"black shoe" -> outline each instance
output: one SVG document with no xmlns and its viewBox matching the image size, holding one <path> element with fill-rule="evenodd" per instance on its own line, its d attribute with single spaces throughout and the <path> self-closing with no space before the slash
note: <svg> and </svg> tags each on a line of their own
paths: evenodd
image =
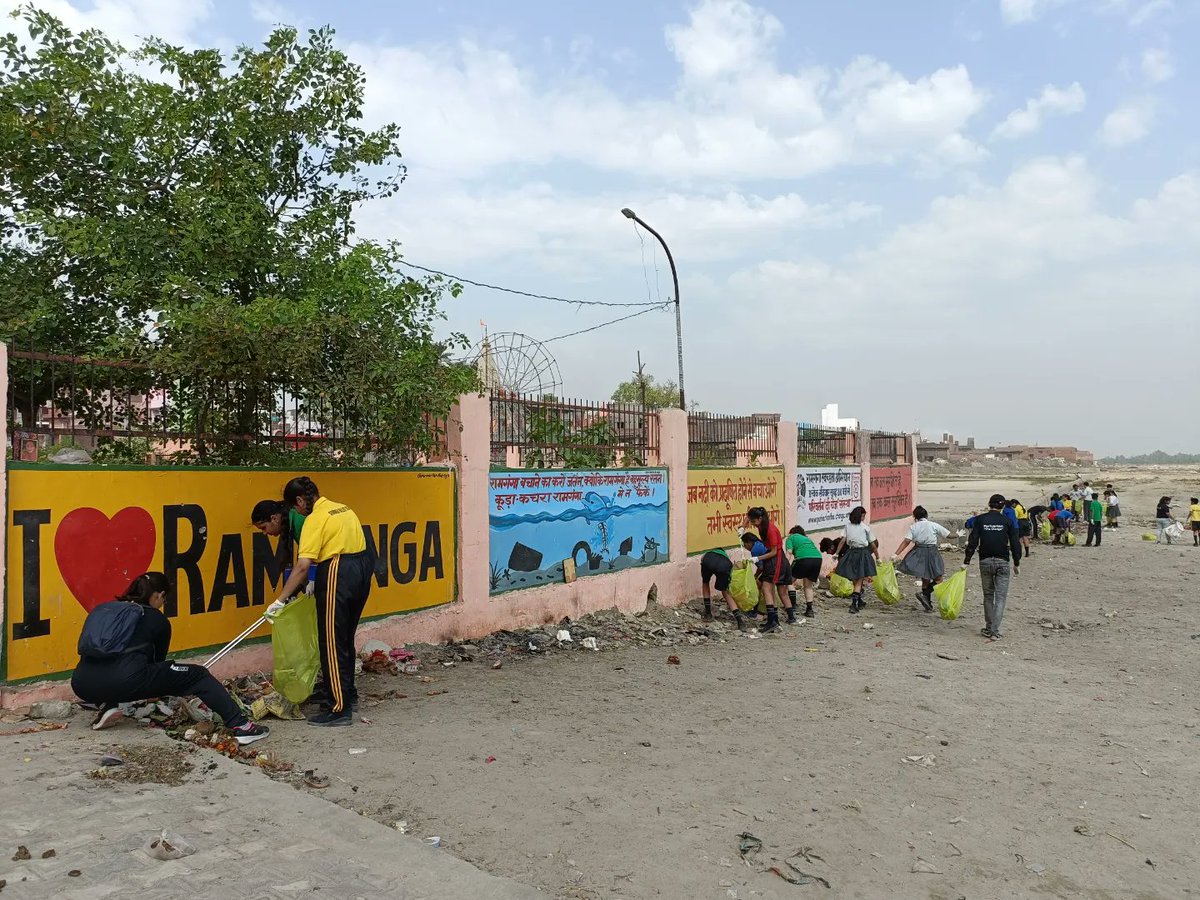
<svg viewBox="0 0 1200 900">
<path fill-rule="evenodd" d="M 735 617 L 736 624 L 739 631 L 744 633 L 753 631 L 753 626 L 749 623 L 740 615 Z"/>
<path fill-rule="evenodd" d="M 759 626 L 760 633 L 774 633 L 779 631 L 781 626 L 779 622 L 777 610 L 773 607 L 768 609 L 767 618 L 766 622 Z"/>
<path fill-rule="evenodd" d="M 857 594 L 853 594 L 851 597 L 851 601 L 849 611 L 852 614 L 857 614 L 859 611 L 859 598 Z"/>
<path fill-rule="evenodd" d="M 807 618 L 815 618 L 815 612 L 812 603 L 807 604 L 803 615 Z"/>
<path fill-rule="evenodd" d="M 918 594 L 918 598 L 925 612 L 932 612 L 933 610 L 932 596 L 922 593 Z"/>
<path fill-rule="evenodd" d="M 247 722 L 244 725 L 232 728 L 231 732 L 239 745 L 246 746 L 269 736 L 270 730 L 266 727 L 253 722 Z"/>
<path fill-rule="evenodd" d="M 792 625 L 797 624 L 797 618 L 794 606 L 786 611 L 787 615 L 787 624 Z"/>
<path fill-rule="evenodd" d="M 313 716 L 308 719 L 308 724 L 320 727 L 343 727 L 353 725 L 353 720 L 352 715 L 348 712 L 335 713 L 331 711 L 325 711 Z"/>
</svg>

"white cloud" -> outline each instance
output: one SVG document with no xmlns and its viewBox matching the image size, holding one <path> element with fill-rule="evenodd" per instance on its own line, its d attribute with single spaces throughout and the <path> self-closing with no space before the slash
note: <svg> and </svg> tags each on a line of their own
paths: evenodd
<svg viewBox="0 0 1200 900">
<path fill-rule="evenodd" d="M 1125 102 L 1108 114 L 1101 127 L 1100 138 L 1106 144 L 1112 147 L 1121 147 L 1140 141 L 1148 134 L 1154 118 L 1155 108 L 1152 100 L 1147 98 Z"/>
<path fill-rule="evenodd" d="M 87 5 L 59 0 L 36 0 L 37 7 L 59 18 L 72 30 L 99 29 L 127 47 L 135 46 L 142 38 L 155 36 L 173 44 L 190 44 L 196 27 L 212 14 L 212 0 L 95 0 Z M 0 0 L 0 14 L 6 14 L 25 5 L 28 0 Z M 16 23 L 9 23 L 4 30 L 14 28 Z"/>
<path fill-rule="evenodd" d="M 1130 27 L 1137 27 L 1146 23 L 1156 16 L 1169 11 L 1173 8 L 1173 0 L 1000 0 L 1001 17 L 1006 24 L 1023 24 L 1038 20 L 1054 9 L 1067 6 L 1081 7 L 1085 12 L 1127 16 Z"/>
<path fill-rule="evenodd" d="M 1174 66 L 1170 52 L 1163 48 L 1152 48 L 1144 51 L 1141 64 L 1143 74 L 1147 81 L 1153 84 L 1157 84 L 1170 80 L 1174 75 Z"/>
<path fill-rule="evenodd" d="M 993 131 L 993 138 L 1014 139 L 1038 132 L 1047 117 L 1054 115 L 1067 115 L 1077 113 L 1083 110 L 1086 104 L 1086 95 L 1080 83 L 1076 82 L 1065 88 L 1060 88 L 1053 85 L 1046 85 L 1038 96 L 1028 100 L 1024 107 L 1013 110 Z"/>
<path fill-rule="evenodd" d="M 403 122 L 406 154 L 419 164 L 464 178 L 518 165 L 568 161 L 598 169 L 673 179 L 799 178 L 841 166 L 939 156 L 945 161 L 978 159 L 966 131 L 986 99 L 964 66 L 945 67 L 911 79 L 875 58 L 858 58 L 838 72 L 819 67 L 782 71 L 775 62 L 782 27 L 775 18 L 741 0 L 703 0 L 692 10 L 688 24 L 669 27 L 665 40 L 679 67 L 676 91 L 671 98 L 625 98 L 581 75 L 544 80 L 508 53 L 473 43 L 421 48 L 357 44 L 350 53 L 368 69 L 368 112 L 375 119 Z"/>
</svg>

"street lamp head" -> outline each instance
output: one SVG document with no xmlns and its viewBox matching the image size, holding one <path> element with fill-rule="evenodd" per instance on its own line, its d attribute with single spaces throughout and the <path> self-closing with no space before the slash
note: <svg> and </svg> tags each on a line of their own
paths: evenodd
<svg viewBox="0 0 1200 900">
<path fill-rule="evenodd" d="M 627 208 L 622 208 L 621 212 L 626 218 L 631 219 L 636 219 L 636 215 L 631 209 Z"/>
</svg>

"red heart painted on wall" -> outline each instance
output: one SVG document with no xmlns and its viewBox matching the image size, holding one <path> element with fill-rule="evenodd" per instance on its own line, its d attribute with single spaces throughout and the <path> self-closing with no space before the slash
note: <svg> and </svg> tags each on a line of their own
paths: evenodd
<svg viewBox="0 0 1200 900">
<path fill-rule="evenodd" d="M 98 604 L 111 600 L 125 591 L 133 579 L 147 570 L 152 560 L 156 546 L 156 531 L 153 519 L 145 509 L 138 507 L 126 507 L 110 518 L 96 508 L 77 508 L 64 517 L 55 534 L 54 547 L 58 567 L 65 583 L 82 607 L 89 612 Z"/>
</svg>

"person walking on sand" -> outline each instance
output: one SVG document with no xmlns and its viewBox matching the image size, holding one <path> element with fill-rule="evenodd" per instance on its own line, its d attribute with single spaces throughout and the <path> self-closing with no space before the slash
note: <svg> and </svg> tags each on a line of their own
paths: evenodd
<svg viewBox="0 0 1200 900">
<path fill-rule="evenodd" d="M 1156 541 L 1157 544 L 1161 544 L 1165 536 L 1167 545 L 1171 543 L 1171 539 L 1166 530 L 1174 523 L 1170 508 L 1171 497 L 1167 496 L 1163 496 L 1159 500 L 1156 511 L 1156 519 L 1158 530 Z"/>
<path fill-rule="evenodd" d="M 995 641 L 1002 638 L 1002 622 L 1006 604 L 1011 575 L 1018 575 L 1022 554 L 1018 530 L 1003 513 L 1005 498 L 998 493 L 989 499 L 987 512 L 977 517 L 968 541 L 963 568 L 967 568 L 975 554 L 979 553 L 979 567 L 983 591 L 985 624 L 981 631 L 982 635 Z"/>
<path fill-rule="evenodd" d="M 1030 544 L 1032 536 L 1032 523 L 1029 513 L 1017 499 L 1010 498 L 1007 502 L 1007 508 L 1013 510 L 1025 557 L 1031 556 Z"/>
<path fill-rule="evenodd" d="M 1086 518 L 1088 530 L 1085 546 L 1092 547 L 1094 538 L 1096 548 L 1101 545 L 1104 513 L 1104 505 L 1100 500 L 1098 494 L 1093 493 L 1090 500 L 1086 501 Z"/>
<path fill-rule="evenodd" d="M 933 612 L 932 594 L 934 586 L 942 581 L 944 574 L 944 563 L 939 548 L 940 541 L 949 536 L 950 531 L 937 523 L 929 520 L 927 510 L 922 506 L 916 506 L 912 512 L 914 523 L 908 530 L 893 559 L 898 560 L 897 570 L 921 580 L 921 592 L 916 596 L 925 612 Z"/>
<path fill-rule="evenodd" d="M 846 551 L 838 563 L 837 574 L 853 583 L 849 612 L 856 615 L 867 605 L 862 597 L 864 583 L 877 574 L 876 564 L 879 559 L 878 542 L 866 522 L 866 508 L 859 506 L 850 511 L 848 524 L 844 528 L 844 532 L 838 543 L 837 552 Z"/>
<path fill-rule="evenodd" d="M 1193 497 L 1190 499 L 1189 516 L 1189 527 L 1193 534 L 1194 546 L 1200 546 L 1200 499 Z"/>
</svg>

